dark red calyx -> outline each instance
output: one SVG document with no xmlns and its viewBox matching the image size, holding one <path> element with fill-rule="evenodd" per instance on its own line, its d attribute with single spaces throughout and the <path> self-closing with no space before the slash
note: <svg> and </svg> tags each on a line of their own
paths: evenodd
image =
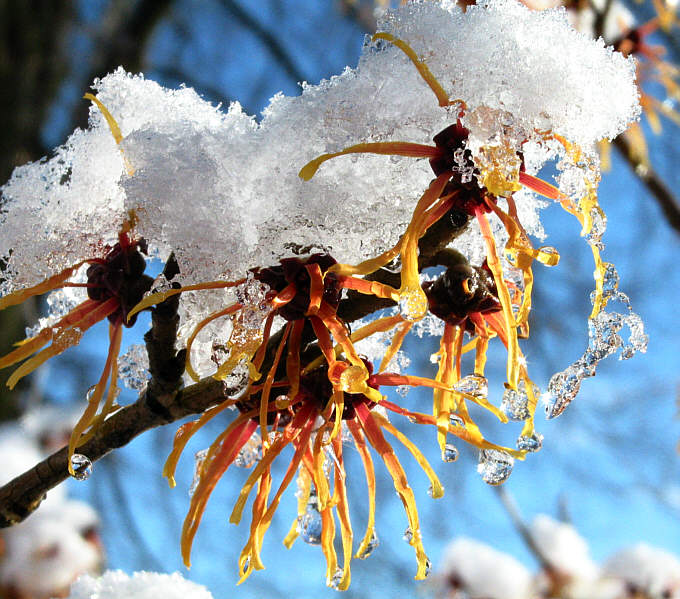
<svg viewBox="0 0 680 599">
<path fill-rule="evenodd" d="M 485 267 L 473 267 L 463 262 L 450 266 L 437 280 L 424 283 L 423 288 L 428 299 L 429 308 L 430 312 L 447 323 L 455 326 L 465 323 L 467 330 L 474 331 L 474 325 L 468 320 L 468 316 L 473 313 L 488 313 L 500 311 L 501 307 L 496 286 L 493 277 Z"/>
<path fill-rule="evenodd" d="M 112 248 L 103 259 L 93 263 L 87 268 L 88 298 L 98 302 L 104 302 L 112 298 L 117 298 L 120 307 L 107 317 L 113 324 L 121 322 L 130 328 L 136 320 L 136 316 L 127 321 L 127 315 L 131 309 L 141 301 L 145 293 L 149 291 L 153 282 L 152 278 L 144 274 L 146 261 L 142 253 L 147 254 L 147 245 L 144 239 L 134 242 L 130 242 L 126 234 Z"/>
<path fill-rule="evenodd" d="M 474 163 L 472 159 L 472 154 L 466 145 L 469 135 L 469 130 L 463 126 L 459 120 L 454 124 L 449 126 L 434 136 L 433 141 L 440 152 L 439 156 L 430 159 L 430 165 L 435 175 L 438 176 L 447 171 L 452 171 L 454 174 L 454 179 L 460 179 L 460 174 L 465 170 L 469 168 L 474 168 Z"/>
<path fill-rule="evenodd" d="M 252 270 L 255 279 L 267 285 L 278 294 L 290 284 L 295 284 L 296 293 L 293 299 L 278 310 L 278 315 L 290 322 L 304 318 L 309 308 L 311 288 L 311 278 L 307 269 L 307 265 L 318 264 L 322 274 L 337 262 L 328 254 L 316 253 L 305 259 L 295 258 L 286 258 L 281 260 L 280 264 L 272 267 Z M 341 291 L 336 276 L 329 272 L 324 278 L 324 284 L 323 301 L 335 309 L 339 306 Z"/>
</svg>

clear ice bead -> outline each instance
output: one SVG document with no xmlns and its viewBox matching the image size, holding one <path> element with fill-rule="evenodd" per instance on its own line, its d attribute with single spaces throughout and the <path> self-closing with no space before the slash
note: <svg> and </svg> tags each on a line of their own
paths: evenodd
<svg viewBox="0 0 680 599">
<path fill-rule="evenodd" d="M 150 377 L 148 370 L 149 366 L 148 354 L 145 345 L 141 344 L 133 344 L 118 359 L 118 365 L 119 377 L 125 386 L 136 391 L 141 391 L 145 388 Z"/>
<path fill-rule="evenodd" d="M 505 451 L 489 449 L 481 451 L 477 469 L 485 483 L 492 485 L 498 485 L 504 483 L 509 477 L 512 471 L 514 464 L 514 458 Z"/>
<path fill-rule="evenodd" d="M 398 305 L 401 316 L 406 320 L 411 321 L 418 321 L 427 313 L 428 307 L 427 297 L 420 287 L 414 289 L 407 289 L 401 292 Z"/>
<path fill-rule="evenodd" d="M 454 462 L 458 459 L 459 455 L 458 449 L 451 443 L 447 443 L 442 453 L 442 461 L 449 463 Z"/>
<path fill-rule="evenodd" d="M 455 414 L 450 414 L 449 418 L 449 422 L 451 426 L 458 427 L 465 427 L 465 423 L 463 419 L 459 416 Z"/>
<path fill-rule="evenodd" d="M 531 411 L 529 405 L 529 397 L 526 391 L 526 385 L 524 380 L 519 382 L 517 390 L 509 389 L 505 390 L 500 407 L 504 414 L 512 421 L 523 421 L 527 419 L 531 416 Z M 533 390 L 534 398 L 538 399 L 540 391 L 536 385 L 533 385 Z"/>
<path fill-rule="evenodd" d="M 546 416 L 549 420 L 560 415 L 577 395 L 580 388 L 583 377 L 583 369 L 579 370 L 575 365 L 570 365 L 567 369 L 552 376 L 548 385 L 547 401 L 546 406 Z"/>
<path fill-rule="evenodd" d="M 476 374 L 472 374 L 464 377 L 453 386 L 457 391 L 471 395 L 475 397 L 485 399 L 488 395 L 488 380 L 484 376 Z"/>
<path fill-rule="evenodd" d="M 188 493 L 191 498 L 193 496 L 200 482 L 202 468 L 209 451 L 208 449 L 204 449 L 195 453 L 194 460 L 194 470 L 192 482 L 189 489 Z"/>
<path fill-rule="evenodd" d="M 379 539 L 375 530 L 373 530 L 371 537 L 368 543 L 361 553 L 357 554 L 358 559 L 367 559 L 374 551 L 378 547 L 380 543 Z"/>
<path fill-rule="evenodd" d="M 343 571 L 341 568 L 337 568 L 334 574 L 329 582 L 329 586 L 337 591 L 343 578 Z"/>
<path fill-rule="evenodd" d="M 234 462 L 235 466 L 243 468 L 250 468 L 261 459 L 262 451 L 262 441 L 260 435 L 256 432 L 254 432 L 248 441 L 242 447 Z"/>
<path fill-rule="evenodd" d="M 298 526 L 298 530 L 303 541 L 311 545 L 320 545 L 322 533 L 322 520 L 321 515 L 318 509 L 318 504 L 316 494 L 312 493 L 307 504 L 305 514 L 299 518 Z"/>
<path fill-rule="evenodd" d="M 74 472 L 73 476 L 76 480 L 81 481 L 87 480 L 90 476 L 92 472 L 92 461 L 86 456 L 75 452 L 71 457 L 71 466 Z"/>
<path fill-rule="evenodd" d="M 405 542 L 410 543 L 412 542 L 413 536 L 413 532 L 410 526 L 408 526 L 405 530 L 402 537 Z"/>
<path fill-rule="evenodd" d="M 522 451 L 531 452 L 535 452 L 539 451 L 542 447 L 543 437 L 541 434 L 534 432 L 531 436 L 523 435 L 518 438 L 516 442 L 516 446 L 518 450 Z"/>
</svg>

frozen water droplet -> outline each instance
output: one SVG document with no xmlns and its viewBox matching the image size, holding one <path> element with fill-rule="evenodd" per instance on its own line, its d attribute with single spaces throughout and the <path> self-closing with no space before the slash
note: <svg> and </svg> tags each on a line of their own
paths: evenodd
<svg viewBox="0 0 680 599">
<path fill-rule="evenodd" d="M 89 387 L 86 393 L 86 401 L 90 401 L 96 389 L 96 385 L 93 385 Z"/>
<path fill-rule="evenodd" d="M 430 362 L 433 364 L 437 364 L 440 362 L 441 358 L 441 354 L 437 352 L 430 355 Z"/>
<path fill-rule="evenodd" d="M 400 314 L 405 320 L 412 321 L 417 321 L 423 318 L 428 309 L 427 298 L 421 287 L 410 289 L 406 289 L 400 292 L 399 307 Z"/>
<path fill-rule="evenodd" d="M 275 401 L 275 405 L 277 409 L 282 410 L 287 409 L 290 404 L 290 398 L 286 395 L 280 395 L 276 397 Z"/>
<path fill-rule="evenodd" d="M 488 395 L 488 380 L 484 376 L 477 374 L 472 374 L 462 378 L 459 382 L 454 385 L 455 390 L 477 397 L 485 399 Z"/>
<path fill-rule="evenodd" d="M 149 291 L 143 295 L 144 297 L 148 296 L 152 294 L 169 291 L 172 287 L 172 283 L 169 282 L 163 273 L 160 273 L 154 280 Z"/>
<path fill-rule="evenodd" d="M 463 117 L 465 113 L 466 107 L 465 103 L 461 100 L 458 99 L 451 102 L 446 108 L 447 112 L 450 112 L 454 117 L 459 118 Z"/>
<path fill-rule="evenodd" d="M 590 232 L 585 235 L 586 240 L 593 246 L 597 247 L 598 249 L 603 250 L 604 246 L 601 241 L 602 237 L 605 232 L 607 225 L 607 218 L 603 211 L 599 207 L 595 206 L 590 211 L 591 227 Z"/>
<path fill-rule="evenodd" d="M 432 564 L 429 558 L 426 558 L 425 570 L 424 574 L 427 578 L 430 574 L 432 570 Z"/>
<path fill-rule="evenodd" d="M 250 373 L 247 360 L 242 360 L 224 380 L 223 385 L 223 393 L 225 397 L 236 398 L 249 388 L 250 378 Z"/>
<path fill-rule="evenodd" d="M 234 462 L 237 467 L 248 468 L 252 467 L 255 463 L 261 459 L 262 451 L 262 441 L 260 435 L 256 432 L 254 432 L 248 441 L 242 447 Z"/>
<path fill-rule="evenodd" d="M 375 530 L 373 530 L 371 537 L 368 543 L 361 553 L 357 554 L 358 559 L 367 559 L 379 545 L 379 539 Z"/>
<path fill-rule="evenodd" d="M 449 463 L 454 462 L 459 458 L 459 453 L 457 449 L 453 444 L 447 443 L 442 454 L 442 461 Z"/>
<path fill-rule="evenodd" d="M 550 267 L 558 264 L 560 258 L 560 254 L 554 247 L 550 246 L 543 246 L 538 249 L 537 259 L 543 264 Z"/>
<path fill-rule="evenodd" d="M 413 532 L 410 526 L 408 526 L 405 530 L 405 531 L 403 535 L 403 540 L 408 543 L 411 543 L 413 538 Z"/>
<path fill-rule="evenodd" d="M 531 436 L 523 435 L 518 438 L 516 444 L 517 449 L 521 451 L 533 452 L 537 452 L 542 448 L 543 436 L 541 434 L 534 432 Z"/>
<path fill-rule="evenodd" d="M 580 388 L 583 376 L 583 372 L 578 370 L 574 365 L 570 365 L 567 369 L 552 376 L 548 385 L 546 409 L 546 416 L 549 420 L 560 415 L 577 395 Z"/>
<path fill-rule="evenodd" d="M 250 558 L 246 558 L 244 562 L 243 561 L 242 571 L 242 575 L 247 573 L 248 570 L 250 566 Z"/>
<path fill-rule="evenodd" d="M 144 389 L 150 376 L 148 371 L 149 365 L 148 355 L 145 345 L 141 344 L 134 344 L 129 347 L 127 351 L 118 358 L 118 365 L 119 377 L 122 381 L 124 385 L 130 389 L 140 391 Z"/>
<path fill-rule="evenodd" d="M 602 297 L 606 299 L 612 297 L 616 292 L 618 290 L 620 279 L 619 275 L 614 264 L 610 263 L 603 263 L 604 268 L 602 288 Z M 595 274 L 596 278 L 598 275 L 597 270 Z"/>
<path fill-rule="evenodd" d="M 88 457 L 82 454 L 76 453 L 71 456 L 71 465 L 74 472 L 73 476 L 76 480 L 81 481 L 87 480 L 90 476 L 92 472 L 92 462 Z"/>
<path fill-rule="evenodd" d="M 195 453 L 194 460 L 194 472 L 192 482 L 188 492 L 188 493 L 191 498 L 194 494 L 198 486 L 200 481 L 202 468 L 206 458 L 208 454 L 208 449 L 204 449 L 199 451 Z"/>
<path fill-rule="evenodd" d="M 427 492 L 429 497 L 434 498 L 435 498 L 434 492 L 434 488 L 432 484 L 430 484 L 430 485 Z M 442 496 L 438 494 L 437 498 Z M 442 487 L 441 487 L 442 489 L 444 488 Z"/>
<path fill-rule="evenodd" d="M 305 514 L 299 518 L 298 526 L 298 530 L 304 542 L 313 545 L 317 545 L 321 544 L 322 528 L 322 520 L 321 515 L 318 509 L 318 502 L 316 494 L 312 492 L 307 504 Z"/>
<path fill-rule="evenodd" d="M 411 387 L 407 385 L 400 385 L 396 387 L 396 392 L 403 398 L 407 397 L 410 391 Z"/>
<path fill-rule="evenodd" d="M 525 381 L 520 381 L 517 390 L 510 389 L 506 389 L 503 396 L 500 408 L 510 420 L 517 421 L 521 421 L 525 420 L 531 416 L 531 411 L 529 405 L 529 397 L 525 389 Z M 540 394 L 539 390 L 534 384 L 533 391 L 534 397 L 537 398 Z"/>
<path fill-rule="evenodd" d="M 481 450 L 477 471 L 481 474 L 482 478 L 487 484 L 496 485 L 504 483 L 511 474 L 514 464 L 514 459 L 511 455 L 504 451 L 498 450 Z"/>
<path fill-rule="evenodd" d="M 339 590 L 340 583 L 342 582 L 343 576 L 343 571 L 341 568 L 337 568 L 334 574 L 329 582 L 329 586 L 336 590 Z"/>
<path fill-rule="evenodd" d="M 449 422 L 451 426 L 458 427 L 465 427 L 465 423 L 463 419 L 459 416 L 455 414 L 450 414 L 449 418 Z"/>
</svg>

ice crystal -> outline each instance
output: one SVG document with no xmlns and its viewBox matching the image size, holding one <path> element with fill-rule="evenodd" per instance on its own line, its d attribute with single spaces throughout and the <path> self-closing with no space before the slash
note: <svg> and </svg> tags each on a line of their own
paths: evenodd
<svg viewBox="0 0 680 599">
<path fill-rule="evenodd" d="M 3 292 L 33 284 L 78 261 L 102 253 L 105 244 L 113 243 L 122 223 L 134 210 L 138 232 L 148 240 L 153 252 L 164 257 L 174 250 L 185 280 L 244 274 L 248 267 L 270 263 L 300 246 L 331 249 L 338 260 L 352 262 L 393 244 L 406 226 L 410 208 L 431 177 L 427 163 L 366 155 L 328 163 L 312 182 L 301 182 L 296 171 L 317 154 L 337 150 L 352 142 L 397 139 L 425 143 L 455 119 L 454 113 L 439 108 L 413 66 L 396 47 L 384 44 L 367 44 L 358 66 L 318 85 L 305 85 L 299 98 L 273 97 L 259 125 L 234 102 L 226 113 L 204 101 L 192 89 L 167 90 L 149 80 L 119 70 L 94 83 L 95 92 L 121 126 L 123 158 L 99 109 L 91 108 L 90 129 L 74 132 L 53 158 L 18 168 L 3 189 L 3 211 L 0 217 L 0 256 L 8 261 Z M 494 0 L 463 11 L 451 2 L 410 4 L 387 13 L 378 28 L 403 39 L 421 54 L 450 97 L 463 99 L 469 111 L 470 144 L 478 164 L 497 160 L 503 147 L 525 141 L 527 155 L 537 151 L 535 130 L 549 129 L 582 146 L 618 134 L 637 113 L 637 94 L 633 79 L 634 63 L 569 28 L 562 11 L 532 12 L 512 0 Z M 531 161 L 536 169 L 548 156 Z M 519 208 L 533 211 L 535 201 Z M 528 229 L 539 226 L 535 221 L 524 223 Z"/>
<path fill-rule="evenodd" d="M 149 367 L 149 363 L 147 351 L 145 346 L 141 344 L 133 344 L 128 347 L 127 351 L 118 358 L 118 368 L 119 376 L 122 381 L 128 388 L 140 391 L 145 388 L 150 375 L 148 371 Z"/>
</svg>

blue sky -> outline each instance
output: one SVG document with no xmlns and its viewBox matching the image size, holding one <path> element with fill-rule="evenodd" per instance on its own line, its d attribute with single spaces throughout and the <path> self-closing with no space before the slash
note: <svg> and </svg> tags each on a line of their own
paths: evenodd
<svg viewBox="0 0 680 599">
<path fill-rule="evenodd" d="M 586 381 L 576 402 L 556 421 L 538 422 L 537 429 L 545 435 L 544 450 L 517 466 L 507 486 L 527 518 L 542 512 L 556 515 L 559 502 L 564 500 L 575 525 L 590 544 L 594 558 L 602 559 L 625 545 L 644 540 L 680 554 L 680 467 L 675 447 L 680 435 L 677 406 L 680 341 L 677 322 L 680 275 L 675 263 L 680 243 L 643 187 L 616 155 L 612 171 L 605 174 L 600 190 L 601 203 L 609 219 L 605 257 L 616 264 L 621 276 L 621 285 L 644 320 L 650 340 L 648 353 L 622 363 L 611 357 L 600 365 L 597 378 Z M 174 433 L 174 425 L 146 435 L 97 465 L 88 483 L 70 483 L 73 493 L 98 505 L 102 512 L 109 568 L 178 570 L 209 587 L 215 597 L 323 597 L 334 592 L 324 586 L 324 564 L 319 548 L 299 543 L 289 552 L 280 544 L 295 514 L 293 491 L 288 492 L 267 535 L 263 555 L 267 569 L 234 590 L 237 556 L 247 535 L 247 527 L 228 525 L 227 518 L 247 471 L 232 471 L 217 488 L 195 542 L 192 571 L 187 574 L 179 559 L 178 534 L 188 501 L 186 489 L 191 479 L 191 453 L 206 446 L 225 423 L 216 422 L 188 450 L 181 463 L 178 488 L 170 491 L 159 475 Z M 149 76 L 176 85 L 167 75 L 169 65 L 228 98 L 240 100 L 248 110 L 259 111 L 276 91 L 295 95 L 299 87 L 252 35 L 243 32 L 215 1 L 181 2 L 156 34 L 149 51 Z M 592 259 L 575 220 L 554 205 L 543 213 L 548 242 L 562 253 L 560 266 L 548 270 L 536 265 L 537 288 L 532 338 L 524 347 L 537 381 L 544 388 L 551 373 L 564 368 L 581 354 L 587 342 L 588 293 L 592 287 Z M 426 547 L 435 565 L 446 542 L 456 535 L 469 535 L 514 554 L 530 566 L 532 561 L 491 488 L 484 484 L 475 471 L 476 453 L 461 446 L 461 459 L 455 464 L 440 463 L 433 433 L 407 424 L 405 431 L 424 448 L 447 487 L 445 498 L 435 501 L 427 497 L 427 480 L 404 455 L 404 462 L 417 495 Z M 356 64 L 364 35 L 351 20 L 338 16 L 333 3 L 296 0 L 280 10 L 278 2 L 262 1 L 256 14 L 243 2 L 264 29 L 276 36 L 299 72 L 312 83 Z M 382 543 L 370 560 L 353 562 L 353 585 L 346 597 L 379 597 L 416 593 L 415 561 L 411 548 L 400 539 L 407 521 L 384 469 L 377 465 L 380 479 L 378 529 Z M 650 138 L 653 164 L 673 189 L 679 188 L 675 126 L 668 122 L 663 136 Z M 365 488 L 359 463 L 350 459 L 351 477 L 357 481 L 350 494 L 358 537 L 365 514 Z M 51 398 L 64 402 L 90 383 L 63 379 L 58 386 L 50 376 Z M 436 348 L 434 339 L 410 344 L 419 374 L 430 367 L 428 356 Z M 101 343 L 90 335 L 81 348 L 83 358 L 92 363 L 93 377 L 102 362 Z M 496 437 L 509 444 L 520 431 L 516 426 L 510 433 L 488 422 Z M 427 393 L 412 392 L 407 401 L 426 407 L 431 400 Z M 58 130 L 59 107 L 55 108 L 52 135 Z M 65 99 L 83 90 L 64 90 Z"/>
</svg>

